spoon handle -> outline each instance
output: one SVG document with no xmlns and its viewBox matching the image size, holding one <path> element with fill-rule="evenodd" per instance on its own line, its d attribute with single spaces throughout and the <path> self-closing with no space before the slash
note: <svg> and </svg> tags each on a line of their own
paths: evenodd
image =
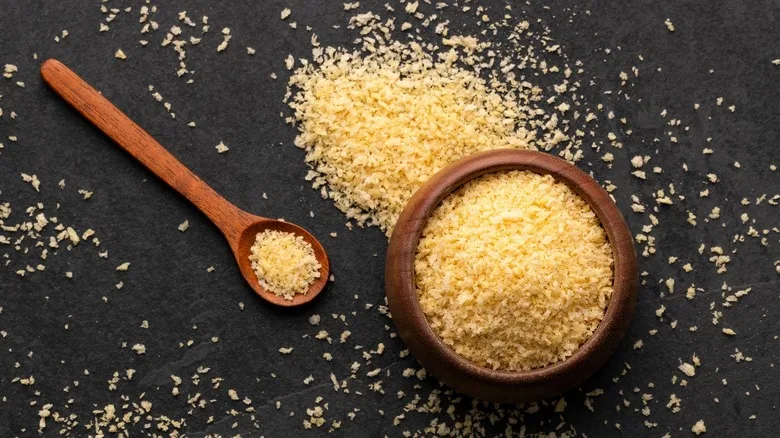
<svg viewBox="0 0 780 438">
<path fill-rule="evenodd" d="M 237 240 L 241 231 L 251 223 L 256 221 L 257 217 L 250 215 L 227 201 L 179 161 L 151 136 L 97 91 L 66 66 L 57 60 L 49 59 L 42 64 L 41 73 L 44 82 L 77 111 L 162 180 L 186 198 L 207 216 L 223 233 L 231 244 Z"/>
</svg>

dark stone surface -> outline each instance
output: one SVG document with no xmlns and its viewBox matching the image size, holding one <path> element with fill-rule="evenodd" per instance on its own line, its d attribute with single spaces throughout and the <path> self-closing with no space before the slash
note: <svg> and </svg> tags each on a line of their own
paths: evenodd
<svg viewBox="0 0 780 438">
<path fill-rule="evenodd" d="M 142 392 L 153 404 L 152 415 L 186 419 L 186 435 L 303 435 L 302 422 L 320 394 L 329 405 L 326 418 L 344 422 L 339 432 L 348 436 L 399 436 L 402 430 L 423 430 L 436 415 L 409 413 L 398 428 L 391 423 L 416 392 L 424 398 L 438 386 L 434 379 L 402 378 L 401 372 L 416 362 L 398 356 L 404 345 L 388 336 L 392 322 L 375 310 L 383 299 L 382 275 L 386 237 L 377 229 L 345 230 L 344 217 L 304 181 L 303 152 L 292 145 L 296 130 L 282 122 L 286 53 L 305 58 L 310 49 L 309 24 L 324 45 L 345 45 L 352 41 L 341 2 L 241 1 L 219 3 L 196 0 L 161 6 L 156 18 L 166 30 L 182 9 L 197 23 L 205 13 L 213 28 L 201 47 L 188 49 L 187 64 L 195 72 L 193 85 L 175 77 L 178 62 L 172 49 L 159 47 L 162 29 L 150 37 L 140 36 L 137 11 L 143 2 L 108 3 L 109 7 L 133 7 L 132 14 L 121 12 L 105 35 L 97 31 L 103 16 L 96 1 L 17 2 L 4 0 L 0 6 L 0 62 L 19 65 L 13 81 L 0 79 L 0 143 L 0 202 L 11 202 L 17 220 L 25 207 L 39 201 L 64 222 L 81 231 L 94 228 L 110 258 L 99 258 L 95 247 L 84 244 L 48 259 L 45 272 L 20 278 L 13 271 L 37 259 L 0 246 L 13 262 L 0 268 L 0 355 L 0 436 L 37 436 L 38 411 L 49 402 L 60 415 L 78 414 L 80 425 L 71 434 L 84 437 L 94 409 L 137 401 Z M 613 360 L 579 390 L 566 395 L 568 407 L 561 415 L 546 405 L 521 421 L 529 433 L 573 430 L 586 436 L 688 436 L 695 421 L 704 419 L 709 436 L 772 436 L 780 425 L 778 418 L 778 276 L 772 262 L 779 259 L 777 231 L 767 235 L 768 247 L 749 237 L 745 243 L 732 243 L 733 236 L 748 229 L 737 217 L 747 211 L 759 230 L 777 227 L 777 206 L 740 206 L 739 199 L 778 194 L 780 178 L 768 165 L 780 164 L 778 82 L 780 67 L 770 63 L 779 57 L 778 2 L 696 1 L 567 2 L 559 0 L 512 6 L 542 19 L 571 59 L 584 62 L 583 100 L 616 112 L 614 120 L 600 119 L 596 142 L 605 143 L 606 132 L 616 132 L 625 147 L 608 149 L 615 155 L 614 169 L 607 169 L 592 150 L 579 165 L 618 186 L 615 196 L 636 234 L 649 220 L 629 212 L 633 192 L 650 204 L 653 192 L 672 183 L 687 200 L 662 209 L 655 232 L 658 254 L 640 258 L 640 270 L 648 271 L 631 331 Z M 101 91 L 225 197 L 248 211 L 298 222 L 320 237 L 329 252 L 336 280 L 311 307 L 289 311 L 271 307 L 254 296 L 241 277 L 219 232 L 196 210 L 141 167 L 43 87 L 37 72 L 41 59 L 60 58 Z M 650 166 L 662 166 L 664 174 L 643 182 L 627 174 L 628 160 L 637 154 L 652 155 Z M 737 251 L 722 276 L 696 251 L 701 243 Z M 681 360 L 690 362 L 696 352 L 703 362 L 686 388 L 670 382 Z M 328 374 L 347 379 L 352 361 L 363 363 L 357 379 L 349 381 L 350 394 L 335 393 Z M 736 290 L 753 287 L 733 308 L 721 309 L 721 286 L 725 281 Z M 225 397 L 229 387 L 252 399 L 256 418 L 228 413 L 246 407 Z M 369 390 L 365 372 L 380 367 L 385 395 Z M 138 370 L 132 381 L 120 380 L 117 391 L 108 391 L 107 380 L 129 368 Z M 367 365 L 354 346 L 375 349 L 380 341 L 388 348 Z M 220 28 L 228 26 L 234 36 L 226 53 L 216 54 Z M 150 83 L 172 104 L 175 120 L 148 93 Z M 190 416 L 187 398 L 199 392 L 210 403 Z M 710 171 L 720 176 L 707 199 L 697 197 Z M 290 7 L 300 28 L 294 32 L 278 16 L 282 7 Z M 594 413 L 584 408 L 583 393 L 602 387 L 606 394 L 593 399 Z M 41 177 L 40 195 L 20 179 L 20 171 Z M 641 74 L 622 89 L 618 75 L 636 65 Z M 666 278 L 677 278 L 676 294 L 658 298 Z M 682 411 L 674 414 L 665 406 L 672 392 L 682 399 Z M 171 373 L 184 378 L 179 398 L 171 397 Z M 693 282 L 703 290 L 694 301 L 685 300 L 684 289 Z M 190 380 L 199 365 L 212 368 L 196 387 Z M 642 393 L 653 394 L 648 418 L 640 412 Z M 334 338 L 333 346 L 310 338 L 321 328 Z M 484 421 L 490 435 L 502 433 L 509 425 Z M 719 326 L 712 325 L 710 303 L 725 313 Z M 454 410 L 459 419 L 472 408 L 465 397 Z M 730 356 L 736 347 L 754 361 L 738 363 Z M 309 325 L 306 318 L 315 312 L 324 318 L 319 328 Z M 704 221 L 713 206 L 722 207 L 721 219 Z M 12 379 L 34 375 L 36 384 L 25 387 Z M 686 225 L 687 209 L 697 213 L 699 226 Z M 381 10 L 383 2 L 363 2 L 360 10 Z M 135 343 L 145 344 L 147 353 L 139 357 L 129 349 Z M 224 140 L 231 152 L 218 156 L 213 147 Z M 353 333 L 348 343 L 339 344 L 338 336 L 346 328 Z M 142 422 L 128 428 L 134 437 L 145 433 Z M 92 199 L 82 201 L 77 189 L 95 191 Z M 282 345 L 296 347 L 289 357 L 276 352 Z M 212 390 L 211 377 L 224 377 L 220 390 Z M 45 435 L 56 436 L 58 429 L 50 418 Z M 680 266 L 689 260 L 697 270 L 687 275 Z M 119 47 L 129 56 L 125 62 L 112 57 Z M 176 229 L 185 218 L 192 224 L 185 234 Z M 733 327 L 737 337 L 722 336 L 721 327 Z M 65 28 L 71 34 L 58 44 L 53 39 Z M 121 262 L 132 263 L 128 272 L 114 271 Z M 667 309 L 661 322 L 654 311 L 663 304 Z M 663 23 L 671 18 L 677 30 L 671 34 Z M 334 313 L 347 315 L 346 324 L 329 316 Z M 301 382 L 310 373 L 316 380 L 308 387 Z M 335 356 L 331 363 L 320 358 L 326 350 Z M 673 266 L 666 261 L 671 254 L 682 260 Z M 328 426 L 305 434 L 326 435 Z M 354 408 L 360 409 L 353 421 L 345 415 Z M 704 146 L 715 149 L 714 155 L 701 155 Z M 255 56 L 246 56 L 246 45 L 257 49 Z M 681 126 L 668 126 L 669 119 L 682 119 Z M 639 338 L 645 347 L 631 349 Z M 149 38 L 149 48 L 136 43 Z M 646 429 L 644 420 L 659 424 Z M 65 191 L 56 186 L 64 177 Z"/>
</svg>

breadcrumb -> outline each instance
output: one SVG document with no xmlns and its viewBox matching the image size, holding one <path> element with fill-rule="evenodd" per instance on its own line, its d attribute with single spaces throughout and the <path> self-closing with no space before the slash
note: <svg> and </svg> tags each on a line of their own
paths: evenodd
<svg viewBox="0 0 780 438">
<path fill-rule="evenodd" d="M 185 219 L 178 227 L 178 229 L 180 232 L 184 232 L 188 229 L 190 225 L 188 220 Z"/>
<path fill-rule="evenodd" d="M 217 152 L 221 154 L 225 153 L 229 151 L 229 148 L 222 142 L 221 142 L 215 147 L 217 151 Z"/>
<path fill-rule="evenodd" d="M 395 42 L 389 45 L 380 46 L 368 57 L 335 49 L 322 57 L 319 65 L 310 63 L 297 70 L 289 82 L 300 91 L 288 102 L 301 131 L 294 143 L 307 151 L 306 162 L 313 168 L 306 177 L 317 188 L 329 185 L 322 195 L 332 199 L 337 207 L 360 224 L 377 225 L 389 235 L 406 202 L 420 185 L 436 172 L 451 162 L 479 151 L 498 148 L 536 149 L 534 134 L 526 123 L 534 115 L 512 94 L 504 95 L 494 92 L 489 84 L 473 72 L 459 67 L 449 58 L 439 59 L 410 45 Z M 292 56 L 287 58 L 287 69 L 292 68 Z"/>
<path fill-rule="evenodd" d="M 303 237 L 290 233 L 273 230 L 266 230 L 257 234 L 249 259 L 261 285 L 266 289 L 291 301 L 296 294 L 307 294 L 310 285 L 321 275 L 319 271 L 321 266 L 315 255 L 312 245 L 304 240 Z"/>
</svg>

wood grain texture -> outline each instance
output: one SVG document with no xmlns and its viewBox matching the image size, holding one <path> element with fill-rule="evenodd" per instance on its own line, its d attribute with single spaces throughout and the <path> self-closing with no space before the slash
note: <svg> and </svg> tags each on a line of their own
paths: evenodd
<svg viewBox="0 0 780 438">
<path fill-rule="evenodd" d="M 614 202 L 598 183 L 581 170 L 561 159 L 542 152 L 501 149 L 475 154 L 450 165 L 436 174 L 415 193 L 402 212 L 392 234 L 387 254 L 385 282 L 388 305 L 399 334 L 415 357 L 428 371 L 455 390 L 480 399 L 499 402 L 526 402 L 559 395 L 579 385 L 598 370 L 615 351 L 628 329 L 637 298 L 638 278 L 636 255 L 629 228 Z M 481 367 L 459 356 L 436 335 L 430 327 L 419 303 L 415 283 L 414 263 L 417 246 L 428 217 L 447 195 L 468 181 L 488 173 L 509 170 L 526 170 L 549 175 L 564 183 L 585 199 L 597 215 L 606 232 L 613 252 L 614 264 L 613 294 L 609 302 L 604 318 L 592 336 L 567 360 L 550 366 L 525 372 L 504 372 Z"/>
<path fill-rule="evenodd" d="M 219 228 L 227 240 L 235 256 L 242 274 L 256 293 L 264 299 L 274 304 L 287 307 L 305 304 L 318 295 L 326 285 L 329 273 L 329 263 L 326 252 L 318 240 L 304 229 L 294 224 L 253 215 L 240 209 L 225 199 L 179 161 L 149 134 L 64 64 L 54 59 L 49 59 L 42 64 L 41 73 L 44 82 L 64 100 L 129 154 L 141 162 L 144 166 L 191 202 Z M 312 246 L 316 256 L 321 265 L 320 276 L 305 295 L 296 294 L 290 301 L 266 290 L 260 285 L 249 260 L 250 249 L 255 239 L 256 234 L 267 229 L 289 232 L 302 236 Z"/>
</svg>

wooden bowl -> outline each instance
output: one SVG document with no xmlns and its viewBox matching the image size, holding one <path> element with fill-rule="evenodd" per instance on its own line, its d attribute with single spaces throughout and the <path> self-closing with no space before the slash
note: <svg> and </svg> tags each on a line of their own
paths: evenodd
<svg viewBox="0 0 780 438">
<path fill-rule="evenodd" d="M 386 293 L 391 314 L 399 334 L 413 355 L 430 373 L 455 390 L 476 398 L 490 401 L 519 403 L 556 396 L 576 387 L 597 371 L 615 351 L 627 331 L 636 304 L 638 281 L 636 255 L 630 231 L 618 208 L 598 183 L 578 168 L 561 159 L 542 152 L 501 149 L 472 155 L 448 166 L 436 174 L 417 191 L 401 213 L 390 240 L 385 271 Z M 525 170 L 549 175 L 564 183 L 585 199 L 597 215 L 607 235 L 613 252 L 614 264 L 613 291 L 604 318 L 593 334 L 574 354 L 564 361 L 545 367 L 523 372 L 499 371 L 479 366 L 460 356 L 442 341 L 431 328 L 419 303 L 416 287 L 414 264 L 418 242 L 428 218 L 446 196 L 465 183 L 484 174 L 510 170 Z"/>
</svg>

